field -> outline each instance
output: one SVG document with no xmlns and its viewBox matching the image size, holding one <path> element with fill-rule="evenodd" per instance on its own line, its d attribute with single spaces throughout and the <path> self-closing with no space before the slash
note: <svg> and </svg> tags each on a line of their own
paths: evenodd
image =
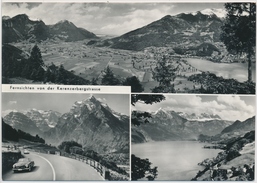
<svg viewBox="0 0 257 183">
<path fill-rule="evenodd" d="M 190 75 L 202 73 L 202 66 L 190 63 L 188 59 L 175 54 L 170 47 L 158 47 L 160 48 L 151 47 L 142 51 L 133 51 L 114 49 L 103 47 L 86 46 L 87 41 L 69 42 L 45 41 L 37 44 L 41 51 L 44 63 L 47 65 L 51 65 L 53 63 L 58 66 L 62 64 L 66 70 L 68 70 L 79 76 L 88 80 L 91 80 L 97 77 L 99 85 L 101 82 L 102 74 L 105 68 L 109 66 L 116 76 L 121 80 L 125 80 L 126 77 L 137 76 L 144 88 L 144 92 L 151 92 L 151 89 L 158 85 L 158 82 L 154 81 L 152 77 L 152 71 L 156 66 L 157 60 L 160 60 L 163 55 L 167 56 L 169 60 L 177 69 L 176 74 L 177 76 L 174 82 L 174 85 L 177 92 L 186 92 L 190 90 L 200 88 L 197 84 L 187 80 Z M 29 53 L 34 44 L 26 42 L 21 42 L 13 45 L 28 53 Z M 204 64 L 204 71 L 209 69 L 208 64 Z M 245 78 L 247 71 L 242 71 L 245 72 Z M 216 63 L 214 64 L 218 65 L 220 64 Z"/>
</svg>

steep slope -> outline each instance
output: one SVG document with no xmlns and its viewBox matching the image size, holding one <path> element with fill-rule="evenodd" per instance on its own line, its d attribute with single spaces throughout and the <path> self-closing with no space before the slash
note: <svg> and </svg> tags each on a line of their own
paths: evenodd
<svg viewBox="0 0 257 183">
<path fill-rule="evenodd" d="M 32 136 L 32 135 L 21 130 L 18 130 L 18 131 L 4 121 L 2 117 L 2 140 L 13 141 L 18 141 L 22 139 L 24 139 L 32 142 L 36 142 L 45 143 L 44 139 L 43 139 L 37 135 L 36 136 Z"/>
<path fill-rule="evenodd" d="M 218 28 L 222 25 L 222 20 L 214 14 L 204 14 L 201 12 L 196 12 L 198 13 L 186 14 L 183 13 L 175 16 L 168 15 L 160 19 L 141 28 L 134 30 L 123 35 L 109 40 L 107 41 L 109 45 L 113 48 L 132 50 L 142 50 L 147 47 L 154 46 L 158 47 L 167 46 L 172 46 L 182 44 L 193 44 L 202 43 L 206 41 L 213 42 L 219 41 L 220 29 Z"/>
<path fill-rule="evenodd" d="M 90 32 L 85 29 L 76 27 L 73 23 L 66 20 L 64 20 L 52 25 L 49 26 L 51 36 L 52 37 L 50 38 L 63 40 L 68 42 L 71 41 L 76 41 L 85 39 L 90 38 L 96 38 L 98 37 L 94 34 Z"/>
<path fill-rule="evenodd" d="M 36 122 L 36 126 L 42 131 L 47 131 L 51 128 L 52 128 L 56 125 L 58 120 L 61 115 L 59 112 L 54 111 L 50 110 L 46 111 L 34 109 L 32 109 L 28 111 L 24 111 L 23 114 L 30 118 L 32 120 Z"/>
<path fill-rule="evenodd" d="M 49 28 L 47 27 L 43 21 L 34 21 L 30 20 L 28 16 L 25 14 L 21 14 L 11 18 L 7 19 L 3 17 L 2 24 L 2 33 L 3 43 L 7 43 L 21 41 L 23 40 L 36 41 L 46 40 L 50 36 L 49 32 Z"/>
<path fill-rule="evenodd" d="M 206 114 L 204 113 L 197 116 L 195 114 L 189 115 L 184 113 L 171 111 L 159 108 L 156 112 L 152 113 L 152 118 L 149 119 L 149 123 L 140 125 L 139 127 L 132 126 L 132 142 L 139 143 L 152 140 L 156 141 L 175 140 L 196 140 L 200 134 L 207 135 L 216 135 L 220 133 L 223 129 L 232 124 L 233 122 L 220 119 L 213 119 L 216 118 L 221 118 L 216 115 L 210 114 Z M 187 116 L 190 120 L 186 119 Z M 195 118 L 199 119 L 197 121 Z M 193 120 L 190 119 L 194 118 Z"/>
<path fill-rule="evenodd" d="M 73 23 L 66 20 L 57 23 L 53 25 L 46 25 L 42 20 L 38 21 L 34 21 L 30 20 L 26 14 L 20 14 L 11 18 L 4 16 L 2 18 L 2 33 L 3 43 L 8 43 L 17 42 L 25 40 L 31 42 L 38 42 L 43 41 L 49 39 L 56 39 L 64 41 L 76 41 L 85 39 L 98 38 L 94 33 L 90 32 L 85 29 L 76 27 Z"/>
<path fill-rule="evenodd" d="M 207 135 L 216 135 L 220 133 L 221 133 L 222 130 L 233 123 L 233 122 L 225 120 L 224 120 L 218 119 L 220 120 L 216 120 L 196 121 L 188 121 L 186 124 L 188 132 L 190 130 L 196 139 L 200 134 Z"/>
<path fill-rule="evenodd" d="M 238 120 L 234 122 L 234 123 L 227 127 L 221 132 L 222 134 L 227 133 L 231 133 L 235 132 L 244 133 L 248 131 L 254 130 L 255 128 L 255 116 L 253 116 L 253 117 L 246 120 L 242 122 Z"/>
<path fill-rule="evenodd" d="M 152 118 L 149 119 L 149 123 L 140 125 L 139 127 L 132 127 L 132 142 L 138 143 L 139 142 L 149 141 L 153 140 L 155 141 L 176 140 L 182 140 L 190 138 L 188 135 L 184 133 L 185 127 L 187 120 L 183 118 L 173 111 L 167 111 L 160 108 L 156 112 L 152 114 Z"/>
<path fill-rule="evenodd" d="M 248 181 L 246 180 L 253 181 L 254 179 L 254 170 L 252 166 L 255 161 L 255 129 L 239 136 L 231 138 L 226 140 L 226 142 L 222 142 L 224 149 L 218 154 L 216 158 L 206 159 L 198 164 L 205 167 L 203 170 L 198 172 L 196 176 L 192 180 L 202 181 L 200 180 L 209 181 Z M 211 174 L 211 171 L 215 171 L 218 166 L 219 170 L 215 174 Z M 245 173 L 242 168 L 246 168 L 247 172 Z"/>
<path fill-rule="evenodd" d="M 66 113 L 61 116 L 55 128 L 49 130 L 46 134 L 47 138 L 46 139 L 47 142 L 58 145 L 63 141 L 73 140 L 83 145 L 84 149 L 90 149 L 100 153 L 103 153 L 119 151 L 129 151 L 129 119 L 123 120 L 119 119 L 103 106 L 101 102 L 100 102 L 93 96 L 85 100 L 75 102 L 72 108 L 69 113 Z"/>
<path fill-rule="evenodd" d="M 9 114 L 4 117 L 4 121 L 8 124 L 14 128 L 18 130 L 18 129 L 31 134 L 32 135 L 41 135 L 42 133 L 38 127 L 36 125 L 34 121 L 33 121 L 23 114 L 19 112 L 10 112 Z"/>
</svg>

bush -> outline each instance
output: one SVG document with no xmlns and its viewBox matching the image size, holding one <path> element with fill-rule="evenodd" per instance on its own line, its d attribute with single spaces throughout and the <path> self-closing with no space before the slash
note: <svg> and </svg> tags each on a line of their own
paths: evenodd
<svg viewBox="0 0 257 183">
<path fill-rule="evenodd" d="M 19 152 L 2 152 L 2 173 L 3 173 L 11 169 L 12 169 L 12 165 L 18 161 L 18 159 L 22 157 L 20 150 Z"/>
</svg>

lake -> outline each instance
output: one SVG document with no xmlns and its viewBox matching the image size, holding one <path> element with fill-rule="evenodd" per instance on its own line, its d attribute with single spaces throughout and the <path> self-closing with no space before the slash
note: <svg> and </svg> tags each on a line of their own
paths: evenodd
<svg viewBox="0 0 257 183">
<path fill-rule="evenodd" d="M 185 180 L 183 181 L 191 180 L 196 175 L 199 170 L 203 170 L 203 167 L 198 165 L 197 164 L 207 158 L 211 158 L 216 157 L 221 150 L 213 149 L 204 149 L 203 146 L 207 144 L 203 143 L 200 143 L 196 141 L 166 141 L 162 142 L 149 142 L 141 144 L 132 144 L 132 153 L 139 157 L 143 159 L 148 158 L 151 163 L 152 163 L 152 167 L 157 166 L 158 168 L 158 177 L 154 180 L 174 180 L 172 181 Z"/>
<path fill-rule="evenodd" d="M 209 61 L 204 59 L 190 58 L 183 58 L 188 61 L 189 64 L 201 71 L 208 71 L 218 76 L 221 76 L 226 79 L 230 79 L 233 78 L 241 82 L 247 81 L 248 77 L 248 64 L 246 63 L 217 63 Z M 254 63 L 252 63 L 252 78 L 255 83 L 256 80 L 256 64 Z"/>
</svg>

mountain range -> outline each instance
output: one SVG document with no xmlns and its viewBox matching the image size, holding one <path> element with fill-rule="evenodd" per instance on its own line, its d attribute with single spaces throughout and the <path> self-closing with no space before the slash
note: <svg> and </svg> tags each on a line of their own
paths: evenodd
<svg viewBox="0 0 257 183">
<path fill-rule="evenodd" d="M 58 121 L 58 118 L 62 115 L 58 112 L 50 110 L 46 111 L 34 109 L 32 109 L 30 110 L 21 112 L 25 115 L 29 117 L 32 121 L 36 122 L 36 126 L 42 131 L 44 132 L 49 130 L 50 128 L 54 128 L 56 125 Z"/>
<path fill-rule="evenodd" d="M 54 25 L 47 25 L 41 20 L 32 21 L 26 14 L 21 14 L 10 18 L 6 16 L 2 17 L 2 33 L 3 43 L 17 42 L 26 40 L 32 42 L 38 42 L 43 41 L 49 39 L 56 39 L 64 41 L 77 41 L 85 39 L 97 38 L 96 35 L 82 28 L 78 28 L 72 23 L 66 20 L 58 22 Z"/>
<path fill-rule="evenodd" d="M 178 112 L 179 115 L 184 118 L 190 121 L 201 121 L 216 120 L 221 120 L 221 117 L 219 115 L 215 114 L 205 114 L 207 113 L 195 114 L 196 113 L 189 114 L 181 112 Z"/>
<path fill-rule="evenodd" d="M 219 42 L 220 35 L 221 31 L 220 27 L 222 24 L 223 20 L 217 16 L 214 12 L 210 14 L 204 14 L 204 11 L 202 12 L 199 11 L 195 13 L 187 13 L 189 14 L 182 13 L 174 16 L 168 15 L 160 19 L 138 29 L 129 32 L 123 35 L 98 43 L 98 45 L 108 45 L 112 48 L 131 50 L 143 50 L 143 49 L 151 46 L 162 47 L 171 47 L 184 45 L 191 46 L 205 42 Z"/>
<path fill-rule="evenodd" d="M 221 133 L 221 134 L 228 133 L 232 133 L 236 132 L 242 134 L 243 134 L 247 131 L 250 131 L 255 129 L 255 116 L 252 117 L 244 121 L 243 122 L 238 120 L 236 121 L 231 125 L 225 128 Z"/>
<path fill-rule="evenodd" d="M 99 101 L 93 96 L 82 101 L 76 101 L 71 107 L 70 112 L 62 114 L 51 110 L 47 111 L 32 109 L 27 111 L 17 112 L 12 111 L 4 117 L 4 121 L 15 129 L 19 129 L 34 135 L 37 134 L 44 138 L 46 142 L 55 145 L 59 145 L 64 141 L 75 141 L 83 145 L 84 149 L 93 150 L 99 153 L 122 152 L 129 152 L 129 117 L 114 111 L 106 104 Z"/>
<path fill-rule="evenodd" d="M 37 126 L 35 122 L 33 121 L 27 116 L 20 112 L 10 112 L 9 114 L 4 117 L 4 121 L 8 124 L 14 128 L 18 130 L 18 129 L 31 134 L 32 135 L 41 135 L 42 133 L 42 132 Z"/>
<path fill-rule="evenodd" d="M 64 114 L 60 117 L 56 127 L 50 130 L 46 134 L 46 140 L 54 143 L 66 140 L 75 140 L 82 144 L 86 146 L 86 148 L 94 150 L 101 153 L 105 152 L 129 151 L 129 117 L 124 118 L 124 115 L 113 114 L 110 109 L 106 104 L 104 105 L 93 96 L 85 100 L 75 102 L 70 112 Z"/>
<path fill-rule="evenodd" d="M 84 29 L 76 27 L 73 23 L 66 20 L 61 21 L 53 25 L 46 25 L 42 20 L 36 21 L 30 20 L 28 16 L 24 14 L 18 15 L 12 18 L 4 16 L 2 17 L 3 39 L 3 43 L 17 42 L 22 40 L 35 41 L 40 41 L 50 39 L 54 39 L 66 41 L 76 41 L 86 39 L 96 39 L 89 43 L 98 46 L 107 46 L 113 48 L 131 50 L 142 50 L 145 48 L 152 46 L 160 47 L 165 46 L 193 45 L 200 44 L 204 42 L 219 42 L 220 26 L 222 25 L 224 14 L 224 10 L 220 9 L 204 9 L 206 10 L 189 13 L 182 13 L 174 16 L 168 15 L 162 18 L 142 27 L 124 34 L 120 36 L 109 39 L 97 39 L 98 38 L 95 34 Z"/>
<path fill-rule="evenodd" d="M 214 136 L 219 134 L 232 133 L 244 133 L 254 129 L 255 123 L 255 117 L 250 118 L 243 122 L 237 121 L 235 122 L 231 121 L 223 120 L 217 115 L 201 114 L 197 115 L 195 114 L 189 115 L 185 113 L 178 112 L 161 109 L 156 110 L 158 111 L 152 113 L 152 118 L 148 119 L 149 123 L 143 124 L 139 126 L 132 126 L 132 142 L 136 143 L 140 143 L 148 141 L 155 141 L 178 140 L 194 140 L 198 139 L 199 135 Z"/>
</svg>

